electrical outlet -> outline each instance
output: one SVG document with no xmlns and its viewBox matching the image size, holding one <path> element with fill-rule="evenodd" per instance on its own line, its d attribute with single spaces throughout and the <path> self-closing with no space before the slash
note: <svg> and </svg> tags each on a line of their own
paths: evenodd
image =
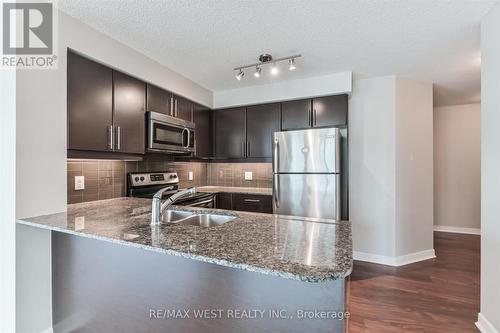
<svg viewBox="0 0 500 333">
<path fill-rule="evenodd" d="M 75 219 L 75 231 L 77 231 L 85 229 L 85 216 L 77 216 Z"/>
<path fill-rule="evenodd" d="M 244 174 L 244 179 L 248 181 L 254 180 L 253 179 L 253 172 L 249 171 L 245 171 Z"/>
<path fill-rule="evenodd" d="M 188 173 L 188 179 L 189 181 L 193 181 L 194 177 L 193 173 L 194 172 L 190 171 Z"/>
<path fill-rule="evenodd" d="M 84 176 L 75 176 L 75 190 L 84 190 L 85 188 L 85 183 Z"/>
</svg>

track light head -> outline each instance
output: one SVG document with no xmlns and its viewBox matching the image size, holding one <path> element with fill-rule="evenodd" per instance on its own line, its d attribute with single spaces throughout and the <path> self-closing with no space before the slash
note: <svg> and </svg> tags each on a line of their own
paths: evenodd
<svg viewBox="0 0 500 333">
<path fill-rule="evenodd" d="M 292 71 L 296 69 L 295 60 L 296 59 L 292 58 L 288 60 L 289 68 L 290 71 Z"/>
<path fill-rule="evenodd" d="M 236 76 L 235 76 L 238 81 L 240 81 L 243 77 L 245 75 L 243 71 L 242 70 L 241 68 Z"/>
<path fill-rule="evenodd" d="M 261 76 L 261 68 L 258 66 L 256 66 L 256 69 L 254 75 L 257 79 L 258 78 Z"/>
<path fill-rule="evenodd" d="M 276 64 L 275 62 L 271 68 L 271 72 L 270 70 L 271 75 L 275 76 L 277 75 L 279 71 L 276 65 Z"/>
</svg>

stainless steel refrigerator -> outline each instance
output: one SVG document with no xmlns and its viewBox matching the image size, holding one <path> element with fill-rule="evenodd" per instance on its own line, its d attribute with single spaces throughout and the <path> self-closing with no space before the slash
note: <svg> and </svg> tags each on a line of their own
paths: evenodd
<svg viewBox="0 0 500 333">
<path fill-rule="evenodd" d="M 341 219 L 341 136 L 339 128 L 329 128 L 325 129 L 315 129 L 279 132 L 273 133 L 273 209 L 276 214 L 335 219 Z"/>
</svg>

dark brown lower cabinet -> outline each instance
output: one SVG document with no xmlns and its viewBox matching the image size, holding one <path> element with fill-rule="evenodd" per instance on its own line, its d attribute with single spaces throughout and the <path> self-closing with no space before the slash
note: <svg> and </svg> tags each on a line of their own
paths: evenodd
<svg viewBox="0 0 500 333">
<path fill-rule="evenodd" d="M 238 211 L 244 211 L 262 213 L 267 213 L 271 214 L 273 212 L 272 207 L 272 196 L 268 195 L 247 194 L 235 193 L 218 193 L 216 201 L 216 208 L 221 209 L 233 210 Z"/>
<path fill-rule="evenodd" d="M 216 208 L 218 209 L 222 209 L 231 210 L 232 208 L 232 194 L 230 193 L 217 193 L 216 198 Z"/>
</svg>

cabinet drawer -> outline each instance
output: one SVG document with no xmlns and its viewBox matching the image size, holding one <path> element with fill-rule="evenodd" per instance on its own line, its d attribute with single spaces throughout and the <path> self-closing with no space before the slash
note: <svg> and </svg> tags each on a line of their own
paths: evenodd
<svg viewBox="0 0 500 333">
<path fill-rule="evenodd" d="M 272 197 L 267 195 L 240 194 L 234 193 L 232 198 L 233 204 L 233 210 L 240 211 L 244 211 L 266 213 L 272 213 Z"/>
</svg>

